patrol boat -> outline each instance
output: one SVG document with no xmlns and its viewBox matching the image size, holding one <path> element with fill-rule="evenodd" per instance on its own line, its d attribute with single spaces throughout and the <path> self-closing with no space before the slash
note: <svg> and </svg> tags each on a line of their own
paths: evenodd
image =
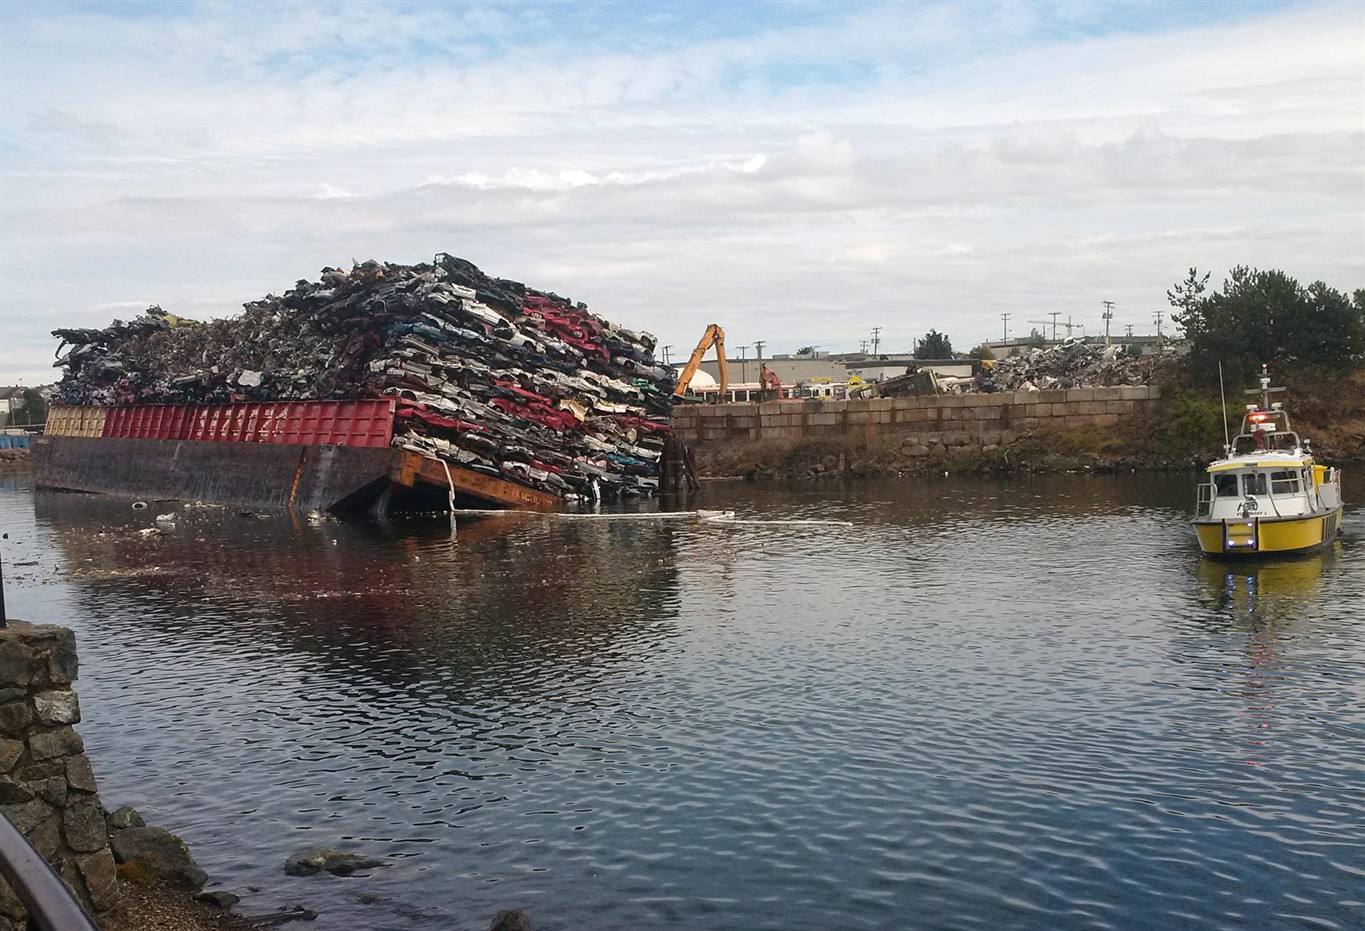
<svg viewBox="0 0 1365 931">
<path fill-rule="evenodd" d="M 1250 389 L 1245 393 L 1261 395 L 1260 404 L 1248 404 L 1239 433 L 1224 446 L 1224 456 L 1207 467 L 1208 480 L 1200 484 L 1194 528 L 1203 554 L 1214 556 L 1283 555 L 1309 552 L 1329 544 L 1338 533 L 1343 512 L 1340 471 L 1314 461 L 1310 442 L 1293 431 L 1281 402 L 1271 402 L 1270 395 L 1284 391 L 1283 387 L 1270 388 L 1270 375 L 1263 364 L 1259 389 Z"/>
</svg>

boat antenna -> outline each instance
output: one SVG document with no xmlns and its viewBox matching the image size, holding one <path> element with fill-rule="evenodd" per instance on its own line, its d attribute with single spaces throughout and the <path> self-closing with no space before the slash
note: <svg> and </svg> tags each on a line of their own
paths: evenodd
<svg viewBox="0 0 1365 931">
<path fill-rule="evenodd" d="M 1261 395 L 1261 409 L 1267 410 L 1271 409 L 1270 395 L 1286 391 L 1285 387 L 1270 387 L 1270 377 L 1267 366 L 1264 362 L 1259 376 L 1260 384 L 1260 389 L 1244 389 L 1244 395 Z"/>
<path fill-rule="evenodd" d="M 1229 435 L 1228 421 L 1227 416 L 1222 363 L 1220 359 L 1218 364 L 1220 388 L 1220 399 L 1222 424 L 1224 428 L 1225 440 L 1225 450 L 1230 450 L 1231 446 Z"/>
</svg>

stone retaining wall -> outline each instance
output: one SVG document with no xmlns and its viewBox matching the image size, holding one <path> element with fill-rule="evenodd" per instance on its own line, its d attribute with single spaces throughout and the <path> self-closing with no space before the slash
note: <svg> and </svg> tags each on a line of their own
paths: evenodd
<svg viewBox="0 0 1365 931">
<path fill-rule="evenodd" d="M 896 434 L 923 435 L 927 445 L 948 436 L 977 445 L 994 445 L 1003 435 L 1028 433 L 1042 427 L 1070 428 L 1091 425 L 1117 425 L 1126 417 L 1145 412 L 1158 403 L 1159 388 L 1147 386 L 1134 386 L 985 394 L 925 396 L 860 400 L 782 400 L 756 404 L 680 405 L 674 408 L 672 428 L 683 441 L 700 445 L 737 440 L 792 439 L 821 436 L 861 434 L 870 438 Z"/>
<path fill-rule="evenodd" d="M 95 919 L 101 922 L 116 909 L 119 899 L 116 871 L 95 778 L 74 725 L 80 720 L 79 704 L 72 688 L 78 665 L 74 633 L 69 629 L 10 620 L 0 632 L 0 809 L 75 892 Z M 25 927 L 25 910 L 6 881 L 0 878 L 0 929 Z"/>
</svg>

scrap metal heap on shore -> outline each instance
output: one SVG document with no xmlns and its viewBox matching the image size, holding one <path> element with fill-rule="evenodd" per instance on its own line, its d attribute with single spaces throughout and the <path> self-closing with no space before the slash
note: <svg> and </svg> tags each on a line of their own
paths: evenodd
<svg viewBox="0 0 1365 931">
<path fill-rule="evenodd" d="M 1133 386 L 1149 384 L 1159 368 L 1169 363 L 1172 357 L 1164 355 L 1133 356 L 1127 353 L 1122 346 L 1096 344 L 1075 338 L 1044 348 L 1031 348 L 1023 354 L 998 360 L 977 377 L 977 391 L 1024 391 L 1075 388 Z"/>
<path fill-rule="evenodd" d="M 1175 363 L 1175 357 L 1169 354 L 1135 356 L 1126 352 L 1122 346 L 1093 344 L 1077 337 L 1045 348 L 1030 348 L 1020 354 L 983 362 L 978 373 L 968 376 L 943 376 L 928 369 L 918 370 L 912 363 L 909 373 L 874 384 L 867 394 L 884 397 L 925 394 L 963 394 L 1145 385 L 1157 383 Z"/>
<path fill-rule="evenodd" d="M 182 319 L 153 306 L 137 319 L 100 329 L 58 329 L 58 365 L 66 371 L 53 396 L 57 403 L 98 406 L 346 399 L 393 396 L 398 400 L 393 444 L 562 496 L 641 495 L 657 488 L 658 461 L 669 432 L 674 372 L 653 362 L 654 338 L 615 325 L 563 297 L 485 274 L 470 262 L 442 253 L 431 263 L 408 266 L 368 261 L 346 269 L 324 268 L 319 282 L 300 281 L 289 291 L 246 304 L 242 315 L 203 322 Z"/>
</svg>

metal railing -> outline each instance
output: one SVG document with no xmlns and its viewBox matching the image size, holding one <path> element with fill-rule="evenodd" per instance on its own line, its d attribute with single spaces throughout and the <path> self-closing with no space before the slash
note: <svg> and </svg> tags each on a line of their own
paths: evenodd
<svg viewBox="0 0 1365 931">
<path fill-rule="evenodd" d="M 98 927 L 85 909 L 51 867 L 7 817 L 0 816 L 0 873 L 8 882 L 27 910 L 29 931 L 99 931 Z"/>
</svg>

